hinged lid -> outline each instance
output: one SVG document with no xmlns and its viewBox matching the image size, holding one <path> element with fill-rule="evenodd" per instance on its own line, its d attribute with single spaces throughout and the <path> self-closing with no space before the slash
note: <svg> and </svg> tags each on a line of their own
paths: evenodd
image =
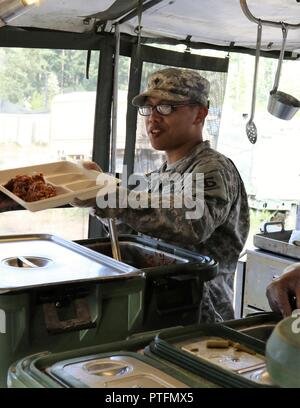
<svg viewBox="0 0 300 408">
<path fill-rule="evenodd" d="M 50 367 L 46 368 L 46 372 L 53 378 L 57 379 L 61 383 L 67 386 L 77 387 L 100 388 L 182 388 L 187 388 L 187 385 L 171 376 L 149 363 L 149 359 L 136 353 L 128 352 L 121 352 L 119 353 L 113 353 L 75 358 L 59 362 Z"/>
<path fill-rule="evenodd" d="M 37 234 L 35 235 L 26 235 L 4 236 L 0 237 L 0 269 L 1 273 L 0 288 L 0 293 L 30 288 L 40 287 L 48 285 L 54 285 L 84 282 L 87 281 L 99 281 L 107 279 L 122 279 L 141 275 L 139 270 L 131 266 L 124 264 L 106 256 L 95 252 L 70 241 L 65 240 L 53 235 Z"/>
</svg>

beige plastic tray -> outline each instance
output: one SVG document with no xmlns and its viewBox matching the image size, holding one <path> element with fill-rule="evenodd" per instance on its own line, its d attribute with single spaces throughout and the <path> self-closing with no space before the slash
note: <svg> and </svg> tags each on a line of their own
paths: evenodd
<svg viewBox="0 0 300 408">
<path fill-rule="evenodd" d="M 70 203 L 76 198 L 83 200 L 95 197 L 101 190 L 104 186 L 108 186 L 103 190 L 106 191 L 111 186 L 115 185 L 119 180 L 105 173 L 101 173 L 95 170 L 87 170 L 79 163 L 64 161 L 50 163 L 0 171 L 0 190 L 8 196 L 28 210 L 33 212 L 61 206 Z M 26 202 L 5 188 L 4 185 L 12 178 L 18 175 L 27 175 L 31 176 L 36 173 L 42 173 L 46 182 L 52 185 L 56 188 L 57 196 L 33 202 Z"/>
</svg>

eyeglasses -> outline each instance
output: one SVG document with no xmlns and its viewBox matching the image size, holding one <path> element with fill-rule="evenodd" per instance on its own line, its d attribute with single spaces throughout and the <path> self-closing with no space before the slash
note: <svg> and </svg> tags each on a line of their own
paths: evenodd
<svg viewBox="0 0 300 408">
<path fill-rule="evenodd" d="M 167 104 L 163 104 L 153 105 L 155 106 L 150 105 L 140 106 L 138 109 L 140 115 L 145 116 L 150 116 L 154 109 L 155 110 L 161 115 L 165 116 L 169 115 L 179 107 L 187 106 L 192 105 L 200 105 L 197 103 L 187 103 L 183 104 L 173 104 L 175 105 Z"/>
</svg>

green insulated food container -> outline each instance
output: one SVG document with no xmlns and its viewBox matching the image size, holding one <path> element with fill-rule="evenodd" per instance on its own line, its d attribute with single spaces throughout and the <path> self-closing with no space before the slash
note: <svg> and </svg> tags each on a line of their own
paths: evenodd
<svg viewBox="0 0 300 408">
<path fill-rule="evenodd" d="M 280 321 L 276 326 L 266 344 L 266 353 L 267 365 L 270 376 L 277 385 L 284 388 L 300 388 L 300 315 L 299 310 L 294 310 L 292 315 Z"/>
<path fill-rule="evenodd" d="M 154 330 L 160 328 L 194 324 L 198 322 L 198 313 L 203 291 L 203 282 L 214 278 L 218 271 L 218 264 L 212 259 L 161 241 L 144 236 L 128 235 L 120 235 L 119 238 L 122 262 L 139 269 L 143 274 L 146 280 L 144 303 L 144 309 L 143 330 Z M 111 244 L 108 238 L 101 239 L 83 240 L 76 242 L 104 255 L 112 256 Z"/>
<path fill-rule="evenodd" d="M 218 324 L 202 325 L 179 328 L 169 333 L 167 331 L 160 333 L 145 351 L 146 355 L 150 356 L 152 354 L 169 361 L 176 365 L 204 378 L 222 387 L 230 388 L 275 387 L 271 380 L 266 367 L 266 362 L 264 354 L 264 345 L 259 341 L 225 326 Z"/>
<path fill-rule="evenodd" d="M 143 349 L 153 338 L 155 334 L 151 333 L 142 333 L 137 337 L 130 338 L 125 341 L 121 341 L 99 346 L 59 353 L 39 353 L 23 358 L 11 365 L 8 374 L 8 387 L 13 388 L 133 388 L 166 388 L 211 387 L 215 385 L 204 379 L 200 379 L 192 374 L 157 357 L 153 359 L 144 355 Z"/>
<path fill-rule="evenodd" d="M 129 334 L 142 330 L 143 299 L 145 280 L 137 269 L 90 250 L 72 242 L 50 235 L 24 235 L 20 236 L 0 236 L 0 268 L 1 272 L 0 289 L 0 386 L 5 386 L 8 367 L 13 362 L 26 355 L 46 350 L 56 352 L 101 344 L 126 338 Z"/>
</svg>

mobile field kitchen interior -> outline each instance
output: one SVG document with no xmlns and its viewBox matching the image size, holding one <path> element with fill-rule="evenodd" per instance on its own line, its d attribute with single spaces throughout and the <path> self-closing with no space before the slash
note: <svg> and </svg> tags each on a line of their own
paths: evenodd
<svg viewBox="0 0 300 408">
<path fill-rule="evenodd" d="M 300 198 L 300 114 L 300 0 L 87 0 L 0 0 L 0 186 L 23 169 L 46 173 L 48 178 L 69 201 L 50 198 L 52 205 L 43 206 L 43 201 L 9 207 L 1 206 L 5 196 L 3 188 L 0 196 L 0 387 L 45 388 L 91 387 L 96 388 L 131 388 L 300 387 L 300 340 L 290 334 L 291 323 L 272 313 L 266 297 L 266 286 L 287 267 L 300 260 L 300 248 L 289 240 L 296 229 L 297 211 Z M 124 233 L 110 219 L 106 228 L 85 209 L 69 205 L 73 198 L 95 188 L 95 177 L 89 172 L 78 172 L 78 162 L 93 160 L 106 172 L 120 178 L 126 165 L 127 175 L 149 172 L 159 167 L 164 156 L 150 146 L 142 119 L 130 100 L 146 87 L 148 74 L 162 67 L 178 67 L 196 69 L 211 82 L 210 107 L 203 134 L 213 147 L 233 160 L 243 179 L 248 194 L 251 224 L 250 233 L 236 269 L 234 301 L 235 320 L 209 325 L 197 325 L 197 319 L 204 281 L 214 278 L 219 268 L 214 259 L 148 236 Z"/>
</svg>

